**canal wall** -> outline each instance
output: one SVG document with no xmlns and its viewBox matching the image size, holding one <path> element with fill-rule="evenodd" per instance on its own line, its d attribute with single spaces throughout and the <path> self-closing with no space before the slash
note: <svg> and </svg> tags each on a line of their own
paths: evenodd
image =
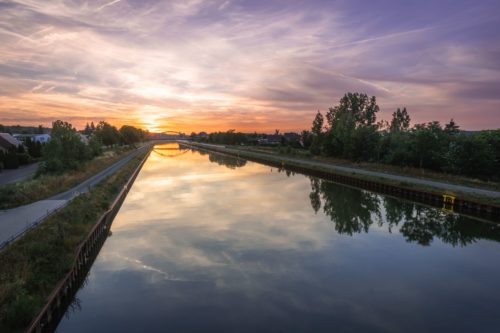
<svg viewBox="0 0 500 333">
<path fill-rule="evenodd" d="M 248 153 L 243 151 L 233 151 L 214 145 L 208 145 L 193 143 L 182 143 L 195 148 L 202 149 L 245 159 L 277 168 L 312 176 L 342 184 L 348 185 L 378 193 L 390 195 L 395 197 L 425 204 L 440 208 L 448 212 L 454 212 L 483 218 L 495 222 L 500 222 L 500 206 L 493 205 L 459 197 L 447 192 L 441 193 L 436 193 L 428 191 L 389 184 L 370 179 L 365 179 L 349 175 L 342 174 L 332 171 L 320 170 L 286 161 L 279 161 L 279 156 L 266 158 L 265 155 L 256 156 L 252 153 Z"/>
<path fill-rule="evenodd" d="M 76 293 L 84 282 L 91 267 L 98 254 L 109 234 L 112 222 L 144 164 L 149 156 L 151 149 L 139 164 L 130 177 L 107 211 L 100 217 L 78 249 L 77 249 L 73 267 L 57 285 L 49 296 L 46 304 L 30 325 L 26 332 L 29 333 L 40 333 L 53 332 L 56 328 L 60 320 L 73 300 Z"/>
</svg>

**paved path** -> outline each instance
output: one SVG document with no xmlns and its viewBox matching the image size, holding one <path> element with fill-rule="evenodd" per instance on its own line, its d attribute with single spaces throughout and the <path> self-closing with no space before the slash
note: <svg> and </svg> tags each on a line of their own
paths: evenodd
<svg viewBox="0 0 500 333">
<path fill-rule="evenodd" d="M 38 201 L 30 204 L 2 211 L 0 211 L 0 249 L 7 243 L 18 237 L 28 230 L 44 220 L 50 214 L 63 207 L 72 199 L 79 194 L 87 192 L 91 188 L 107 177 L 111 175 L 149 146 L 145 145 L 135 150 L 114 164 L 67 191 L 55 195 L 45 200 Z"/>
<path fill-rule="evenodd" d="M 454 191 L 480 195 L 485 197 L 500 198 L 500 192 L 498 191 L 490 190 L 455 184 L 431 180 L 392 174 L 351 167 L 335 165 L 330 163 L 296 158 L 273 154 L 263 153 L 252 151 L 247 151 L 254 156 L 267 157 L 272 157 L 286 162 L 287 161 L 334 170 L 337 170 L 346 173 L 352 173 L 374 177 L 378 177 L 413 184 L 423 185 L 446 191 Z M 215 146 L 222 151 L 226 150 L 227 152 L 237 153 L 248 152 L 245 150 L 240 150 L 223 146 Z M 211 148 L 214 148 L 214 145 L 207 145 Z M 203 144 L 199 144 L 198 145 L 203 146 Z"/>
<path fill-rule="evenodd" d="M 7 169 L 0 172 L 0 185 L 4 185 L 17 182 L 25 179 L 35 174 L 38 168 L 39 163 L 33 163 L 33 164 L 22 166 L 17 169 Z"/>
</svg>

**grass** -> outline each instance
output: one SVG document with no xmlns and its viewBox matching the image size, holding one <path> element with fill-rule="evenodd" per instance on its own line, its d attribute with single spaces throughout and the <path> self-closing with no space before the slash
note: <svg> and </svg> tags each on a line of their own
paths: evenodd
<svg viewBox="0 0 500 333">
<path fill-rule="evenodd" d="M 69 189 L 77 185 L 86 179 L 110 166 L 122 158 L 130 152 L 131 147 L 119 147 L 118 149 L 107 151 L 92 160 L 85 163 L 77 170 L 73 170 L 57 175 L 44 175 L 11 184 L 0 186 L 0 209 L 7 209 L 27 204 L 51 197 L 51 196 Z"/>
<path fill-rule="evenodd" d="M 0 332 L 21 332 L 39 312 L 55 286 L 71 268 L 77 248 L 101 215 L 105 212 L 137 166 L 144 157 L 146 152 L 135 157 L 118 171 L 85 194 L 79 196 L 36 228 L 0 252 L 0 318 Z"/>
<path fill-rule="evenodd" d="M 355 162 L 347 160 L 330 157 L 316 156 L 312 155 L 309 151 L 302 149 L 289 149 L 277 147 L 251 147 L 231 146 L 231 148 L 242 150 L 293 157 L 314 160 L 320 162 L 330 163 L 335 165 L 351 167 L 399 175 L 432 180 L 485 189 L 500 191 L 500 183 L 471 178 L 464 176 L 450 174 L 412 167 L 405 167 L 373 162 Z"/>
</svg>

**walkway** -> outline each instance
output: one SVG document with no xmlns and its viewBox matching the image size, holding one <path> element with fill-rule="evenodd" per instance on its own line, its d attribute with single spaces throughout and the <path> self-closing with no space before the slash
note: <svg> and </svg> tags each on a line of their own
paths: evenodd
<svg viewBox="0 0 500 333">
<path fill-rule="evenodd" d="M 445 191 L 453 191 L 479 195 L 494 198 L 500 198 L 500 192 L 498 191 L 490 190 L 455 184 L 406 176 L 403 176 L 392 174 L 351 167 L 335 165 L 330 163 L 296 158 L 279 155 L 252 151 L 240 150 L 223 146 L 207 145 L 207 148 L 216 148 L 223 152 L 224 151 L 243 154 L 248 153 L 253 156 L 264 158 L 271 158 L 286 162 L 291 162 L 303 165 L 323 168 L 346 173 L 353 173 L 366 176 L 383 178 L 397 181 L 422 185 L 431 187 Z M 202 148 L 204 144 L 198 144 Z"/>
<path fill-rule="evenodd" d="M 25 179 L 35 174 L 38 168 L 39 163 L 33 163 L 33 164 L 22 166 L 17 169 L 7 169 L 0 172 L 0 185 L 4 185 L 17 182 Z"/>
<path fill-rule="evenodd" d="M 38 201 L 30 204 L 2 211 L 0 211 L 0 249 L 2 249 L 6 244 L 19 237 L 27 231 L 40 223 L 48 216 L 64 206 L 76 196 L 86 192 L 92 187 L 96 185 L 101 181 L 115 172 L 145 149 L 149 149 L 149 145 L 145 145 L 135 150 L 114 164 L 67 191 L 55 195 L 45 200 Z"/>
</svg>

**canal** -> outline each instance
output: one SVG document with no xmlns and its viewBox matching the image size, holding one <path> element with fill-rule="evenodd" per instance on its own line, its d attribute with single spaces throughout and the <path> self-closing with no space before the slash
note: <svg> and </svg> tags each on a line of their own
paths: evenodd
<svg viewBox="0 0 500 333">
<path fill-rule="evenodd" d="M 489 223 L 417 204 L 218 154 L 179 148 L 177 144 L 158 145 L 151 154 L 112 225 L 112 235 L 107 239 L 76 298 L 57 328 L 57 332 L 407 332 L 497 332 L 500 325 L 500 225 Z"/>
</svg>

